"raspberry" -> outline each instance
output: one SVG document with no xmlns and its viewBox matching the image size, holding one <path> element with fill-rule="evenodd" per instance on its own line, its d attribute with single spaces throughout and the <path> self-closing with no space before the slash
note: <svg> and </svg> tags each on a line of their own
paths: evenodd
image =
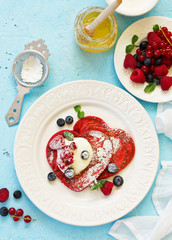
<svg viewBox="0 0 172 240">
<path fill-rule="evenodd" d="M 162 60 L 165 65 L 167 65 L 168 68 L 170 68 L 172 64 L 172 61 L 169 59 L 164 59 Z"/>
<path fill-rule="evenodd" d="M 143 71 L 140 69 L 136 68 L 131 75 L 130 78 L 133 82 L 140 83 L 144 83 L 146 81 Z"/>
<path fill-rule="evenodd" d="M 156 75 L 159 76 L 163 76 L 167 75 L 168 71 L 168 69 L 166 65 L 164 64 L 156 67 L 155 66 L 155 70 L 154 70 Z"/>
<path fill-rule="evenodd" d="M 71 150 L 76 150 L 77 148 L 76 143 L 74 142 L 72 142 L 69 147 L 70 147 Z"/>
<path fill-rule="evenodd" d="M 54 137 L 49 144 L 49 147 L 54 150 L 60 149 L 64 147 L 65 145 L 65 140 L 63 136 L 62 135 L 58 135 Z"/>
<path fill-rule="evenodd" d="M 0 190 L 0 202 L 5 202 L 9 197 L 9 192 L 7 188 L 3 188 L 1 189 Z"/>
<path fill-rule="evenodd" d="M 130 54 L 127 54 L 125 57 L 124 64 L 124 68 L 128 69 L 126 68 L 132 68 L 136 67 L 137 63 L 135 58 L 133 58 L 135 57 Z"/>
<path fill-rule="evenodd" d="M 161 41 L 160 37 L 154 32 L 149 32 L 147 37 L 148 39 L 149 46 L 150 44 L 151 46 L 153 42 L 154 44 L 154 42 L 158 44 L 159 45 Z"/>
<path fill-rule="evenodd" d="M 101 189 L 102 193 L 106 196 L 110 194 L 112 191 L 113 186 L 114 186 L 112 182 L 106 181 L 106 182 L 103 186 L 102 188 L 101 186 Z"/>
<path fill-rule="evenodd" d="M 161 78 L 160 85 L 161 83 L 161 88 L 163 91 L 167 91 L 172 85 L 172 77 L 168 76 L 164 76 Z"/>
</svg>

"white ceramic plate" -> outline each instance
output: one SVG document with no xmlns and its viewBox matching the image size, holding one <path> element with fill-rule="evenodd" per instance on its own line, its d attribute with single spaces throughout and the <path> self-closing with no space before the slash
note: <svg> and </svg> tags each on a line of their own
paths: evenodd
<svg viewBox="0 0 172 240">
<path fill-rule="evenodd" d="M 160 86 L 157 86 L 153 92 L 151 93 L 146 93 L 145 94 L 144 89 L 147 85 L 147 83 L 142 84 L 138 84 L 131 81 L 130 78 L 132 71 L 131 69 L 126 69 L 123 67 L 123 63 L 126 55 L 125 50 L 126 46 L 130 44 L 131 43 L 131 39 L 135 34 L 139 37 L 138 44 L 144 39 L 145 39 L 148 33 L 148 32 L 152 31 L 153 25 L 157 24 L 160 26 L 165 26 L 171 30 L 172 32 L 172 19 L 164 17 L 149 17 L 140 20 L 134 23 L 125 30 L 119 39 L 117 43 L 114 55 L 114 63 L 116 71 L 117 74 L 119 79 L 125 88 L 131 93 L 137 97 L 143 100 L 151 102 L 164 102 L 171 101 L 172 99 L 172 88 L 171 88 L 167 91 L 162 91 Z M 172 66 L 169 70 L 169 71 L 168 75 L 172 76 Z M 130 53 L 134 54 L 136 49 Z"/>
<path fill-rule="evenodd" d="M 137 16 L 142 15 L 148 12 L 153 9 L 158 2 L 158 0 L 127 0 L 123 0 L 121 5 L 116 9 L 116 13 L 117 12 L 123 15 L 130 16 Z M 110 4 L 115 0 L 106 0 L 107 3 Z"/>
<path fill-rule="evenodd" d="M 117 219 L 123 216 L 129 212 L 139 204 L 148 192 L 154 180 L 157 170 L 159 159 L 159 147 L 156 133 L 152 122 L 144 108 L 131 96 L 123 90 L 112 85 L 98 81 L 86 80 L 82 80 L 61 85 L 47 92 L 36 101 L 27 112 L 21 122 L 18 129 L 15 141 L 14 154 L 16 173 L 23 189 L 32 202 L 42 211 L 53 218 L 69 224 L 84 226 L 91 226 L 104 224 Z M 59 129 L 56 124 L 56 120 L 60 117 L 64 118 L 68 115 L 72 115 L 76 123 L 77 120 L 76 113 L 73 108 L 76 104 L 80 104 L 86 115 L 94 115 L 102 118 L 112 127 L 122 128 L 131 134 L 135 142 L 136 148 L 135 156 L 132 162 L 120 173 L 124 179 L 124 183 L 122 187 L 118 189 L 114 189 L 111 195 L 106 197 L 99 191 L 92 191 L 88 188 L 81 192 L 73 192 L 66 187 L 58 180 L 50 183 L 47 179 L 47 175 L 52 170 L 46 160 L 45 151 L 48 140 Z"/>
</svg>

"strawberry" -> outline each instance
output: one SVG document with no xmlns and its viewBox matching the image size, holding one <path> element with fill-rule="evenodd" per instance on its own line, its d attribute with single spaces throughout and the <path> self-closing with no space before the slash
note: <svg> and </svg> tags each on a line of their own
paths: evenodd
<svg viewBox="0 0 172 240">
<path fill-rule="evenodd" d="M 149 45 L 150 45 L 154 42 L 158 44 L 158 46 L 161 42 L 161 40 L 159 36 L 154 32 L 149 32 L 147 36 Z"/>
<path fill-rule="evenodd" d="M 0 190 L 0 202 L 5 202 L 9 197 L 9 192 L 7 188 L 3 188 L 1 189 Z"/>
<path fill-rule="evenodd" d="M 168 69 L 166 65 L 164 64 L 161 65 L 156 67 L 155 67 L 154 71 L 157 76 L 163 76 L 167 75 L 168 71 Z"/>
<path fill-rule="evenodd" d="M 102 193 L 106 196 L 110 194 L 112 191 L 112 189 L 114 185 L 112 182 L 106 181 L 106 182 L 101 188 Z"/>
<path fill-rule="evenodd" d="M 136 68 L 131 75 L 130 78 L 133 82 L 140 83 L 144 83 L 146 80 L 144 74 L 142 70 L 138 68 Z"/>
<path fill-rule="evenodd" d="M 161 88 L 163 91 L 167 91 L 172 85 L 172 77 L 168 76 L 164 76 L 161 78 L 160 85 L 161 83 Z"/>
<path fill-rule="evenodd" d="M 137 63 L 136 60 L 133 55 L 129 54 L 128 53 L 125 57 L 124 64 L 124 68 L 132 68 L 136 67 Z"/>
</svg>

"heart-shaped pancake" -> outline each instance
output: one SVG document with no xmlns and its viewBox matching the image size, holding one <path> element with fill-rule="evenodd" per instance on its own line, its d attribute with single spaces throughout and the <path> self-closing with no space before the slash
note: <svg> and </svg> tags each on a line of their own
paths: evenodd
<svg viewBox="0 0 172 240">
<path fill-rule="evenodd" d="M 123 130 L 121 129 L 113 129 L 108 126 L 102 119 L 94 116 L 87 116 L 77 121 L 73 128 L 74 131 L 80 134 L 85 133 L 88 131 L 92 131 L 92 130 L 96 131 L 100 131 L 104 133 L 109 136 L 112 142 L 113 148 L 113 152 L 112 157 L 110 163 L 114 163 L 118 166 L 118 170 L 115 174 L 123 169 L 130 163 L 134 156 L 135 152 L 135 145 L 133 140 L 131 136 Z M 99 177 L 98 179 L 102 179 L 107 178 L 113 175 L 114 175 L 114 173 L 110 173 L 107 168 L 103 171 L 103 172 Z"/>
<path fill-rule="evenodd" d="M 72 190 L 77 192 L 81 191 L 87 187 L 95 180 L 96 180 L 105 169 L 109 163 L 111 159 L 113 150 L 112 147 L 112 142 L 107 134 L 104 133 L 99 131 L 94 131 L 85 132 L 81 134 L 75 132 L 75 131 L 64 130 L 58 132 L 52 136 L 48 142 L 46 149 L 46 153 L 47 159 L 51 167 L 56 175 L 61 181 L 62 183 Z M 74 135 L 74 143 L 76 138 L 82 138 L 86 139 L 91 146 L 93 153 L 91 160 L 88 166 L 78 174 L 71 178 L 67 178 L 64 173 L 58 166 L 58 149 L 55 149 L 54 144 L 58 135 L 62 135 L 63 137 L 64 131 L 68 131 Z"/>
</svg>

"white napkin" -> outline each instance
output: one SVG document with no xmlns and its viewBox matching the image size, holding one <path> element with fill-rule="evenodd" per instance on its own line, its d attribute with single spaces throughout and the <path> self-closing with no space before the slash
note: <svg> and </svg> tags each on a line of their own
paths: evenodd
<svg viewBox="0 0 172 240">
<path fill-rule="evenodd" d="M 162 165 L 162 169 L 159 174 L 156 181 L 156 185 L 153 192 L 152 196 L 153 202 L 157 211 L 160 216 L 141 216 L 133 217 L 116 221 L 110 230 L 109 234 L 119 240 L 172 240 L 172 162 L 168 162 L 161 162 Z"/>
<path fill-rule="evenodd" d="M 157 133 L 164 133 L 165 135 L 171 139 L 172 139 L 172 102 L 169 102 L 165 103 L 159 103 L 158 106 L 157 111 L 157 115 L 155 119 L 155 124 L 157 129 Z"/>
</svg>

